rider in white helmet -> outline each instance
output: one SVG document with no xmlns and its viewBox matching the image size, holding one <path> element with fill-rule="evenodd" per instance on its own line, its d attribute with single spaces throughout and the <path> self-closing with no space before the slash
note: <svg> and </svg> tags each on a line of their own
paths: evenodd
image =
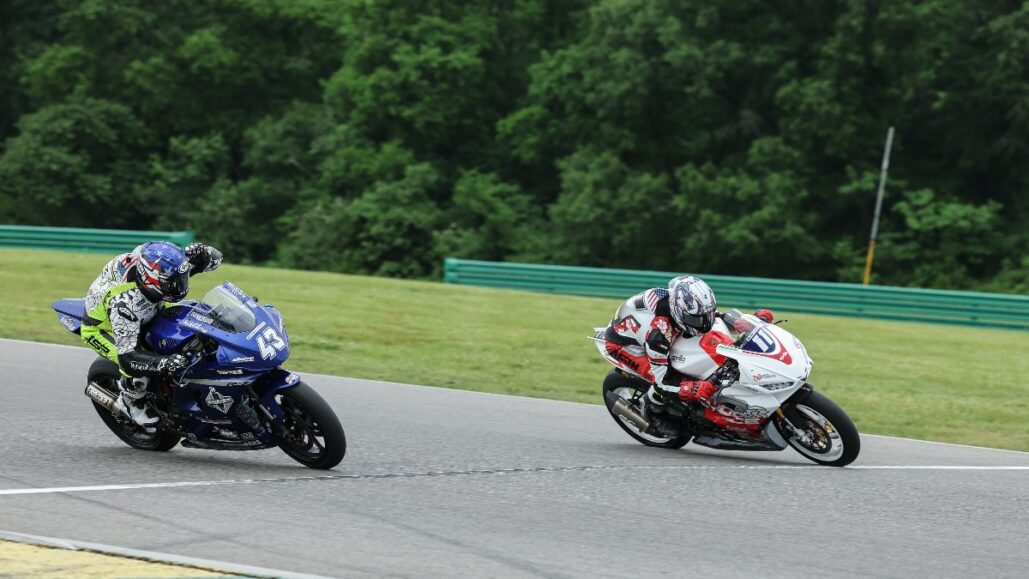
<svg viewBox="0 0 1029 579">
<path fill-rule="evenodd" d="M 715 385 L 706 380 L 687 378 L 669 367 L 668 357 L 671 344 L 679 336 L 692 337 L 709 332 L 718 313 L 715 294 L 705 281 L 693 276 L 680 276 L 671 280 L 666 288 L 653 288 L 632 296 L 620 307 L 605 334 L 608 353 L 635 370 L 652 384 L 646 395 L 645 412 L 653 424 L 653 431 L 658 432 L 667 429 L 667 422 L 662 415 L 668 402 L 668 396 L 677 396 L 685 402 L 699 401 L 708 404 L 717 391 Z M 770 323 L 773 317 L 771 312 L 763 309 L 755 313 Z"/>
</svg>

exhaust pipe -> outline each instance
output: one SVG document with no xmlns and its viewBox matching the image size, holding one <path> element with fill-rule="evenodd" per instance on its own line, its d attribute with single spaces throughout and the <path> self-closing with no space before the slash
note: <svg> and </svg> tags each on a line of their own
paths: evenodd
<svg viewBox="0 0 1029 579">
<path fill-rule="evenodd" d="M 113 414 L 119 415 L 123 414 L 116 406 L 117 397 L 101 386 L 94 382 L 89 382 L 85 389 L 85 395 L 96 403 L 100 405 Z"/>
<path fill-rule="evenodd" d="M 645 417 L 640 414 L 624 399 L 609 391 L 607 394 L 611 403 L 610 410 L 613 414 L 623 417 L 635 426 L 642 432 L 650 429 L 650 423 Z"/>
</svg>

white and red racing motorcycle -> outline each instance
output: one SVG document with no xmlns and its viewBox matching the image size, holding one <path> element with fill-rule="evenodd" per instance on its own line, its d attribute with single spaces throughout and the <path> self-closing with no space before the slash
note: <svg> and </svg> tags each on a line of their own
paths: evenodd
<svg viewBox="0 0 1029 579">
<path fill-rule="evenodd" d="M 670 365 L 686 377 L 711 381 L 720 390 L 709 404 L 687 404 L 676 399 L 668 405 L 666 413 L 678 427 L 678 432 L 655 432 L 642 409 L 642 399 L 650 385 L 634 368 L 610 354 L 603 338 L 606 328 L 596 328 L 594 339 L 602 356 L 615 366 L 604 379 L 603 390 L 606 405 L 613 418 L 629 435 L 644 445 L 677 449 L 690 442 L 715 449 L 780 451 L 790 446 L 815 463 L 831 466 L 844 466 L 856 460 L 860 450 L 860 440 L 856 427 L 844 411 L 829 398 L 814 390 L 807 381 L 813 363 L 801 341 L 781 327 L 734 310 L 715 320 L 713 330 L 701 336 L 677 339 L 671 344 Z M 734 328 L 732 333 L 723 318 L 730 320 Z"/>
</svg>

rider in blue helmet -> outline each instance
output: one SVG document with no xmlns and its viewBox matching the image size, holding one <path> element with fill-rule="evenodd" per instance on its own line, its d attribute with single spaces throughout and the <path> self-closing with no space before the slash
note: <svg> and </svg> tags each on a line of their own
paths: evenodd
<svg viewBox="0 0 1029 579">
<path fill-rule="evenodd" d="M 131 252 L 119 255 L 110 261 L 92 283 L 86 296 L 85 315 L 81 332 L 83 341 L 101 355 L 118 364 L 123 376 L 117 407 L 137 424 L 149 430 L 160 419 L 146 403 L 146 391 L 150 377 L 175 371 L 184 367 L 188 361 L 179 354 L 164 356 L 148 351 L 140 342 L 141 328 L 150 321 L 165 304 L 182 300 L 188 292 L 190 275 L 215 269 L 221 263 L 222 255 L 216 248 L 199 243 L 190 244 L 184 250 L 169 242 L 158 241 L 141 244 Z"/>
</svg>

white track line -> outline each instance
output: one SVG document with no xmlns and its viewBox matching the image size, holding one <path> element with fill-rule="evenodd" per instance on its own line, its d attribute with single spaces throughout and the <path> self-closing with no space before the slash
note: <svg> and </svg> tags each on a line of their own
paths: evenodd
<svg viewBox="0 0 1029 579">
<path fill-rule="evenodd" d="M 247 577 L 294 579 L 328 579 L 323 576 L 313 575 L 209 560 L 177 555 L 85 542 L 4 531 L 0 530 L 0 540 L 72 550 L 79 550 L 178 565 L 235 574 Z"/>
<path fill-rule="evenodd" d="M 445 471 L 433 471 L 402 473 L 388 473 L 340 475 L 330 475 L 268 479 L 242 479 L 121 484 L 33 488 L 0 489 L 0 496 L 94 492 L 146 489 L 237 485 L 251 484 L 343 480 L 420 478 L 459 476 L 602 471 L 633 470 L 804 470 L 818 469 L 828 473 L 852 470 L 987 471 L 1029 471 L 1029 466 L 928 465 L 858 465 L 837 469 L 814 465 L 676 465 L 660 466 L 641 465 L 635 466 L 604 465 L 592 466 L 587 465 L 570 467 L 530 467 L 487 470 Z"/>
</svg>

